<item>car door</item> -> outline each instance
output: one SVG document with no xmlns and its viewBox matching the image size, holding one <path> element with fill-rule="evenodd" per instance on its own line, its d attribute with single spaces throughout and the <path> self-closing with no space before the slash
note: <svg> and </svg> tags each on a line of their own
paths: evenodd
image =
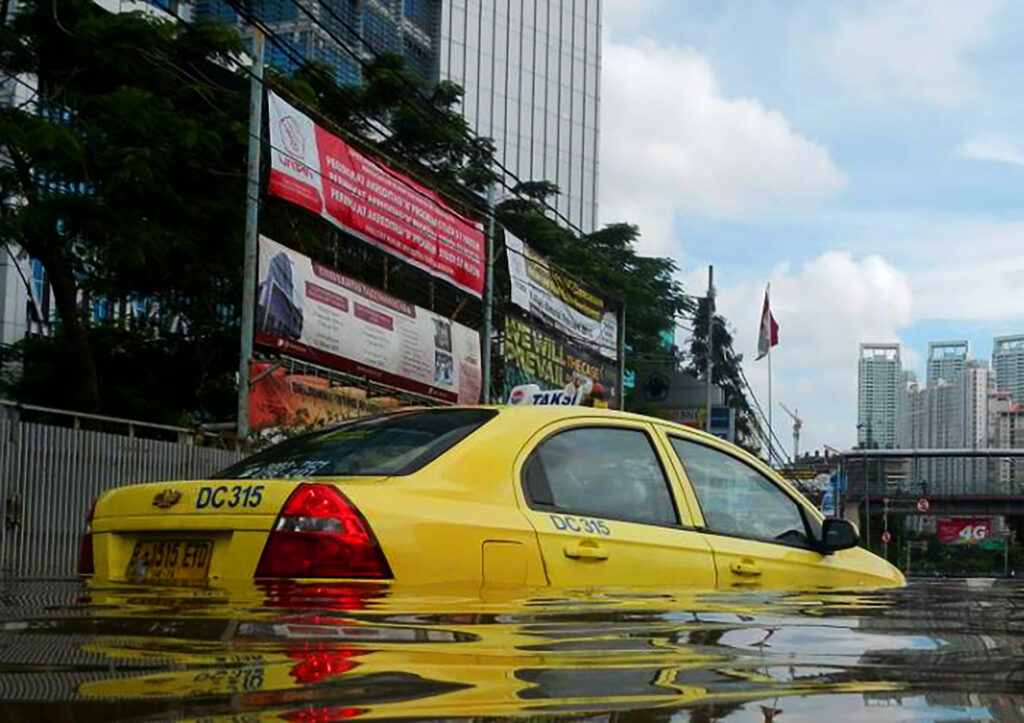
<svg viewBox="0 0 1024 723">
<path fill-rule="evenodd" d="M 857 573 L 843 569 L 839 556 L 822 554 L 814 548 L 820 535 L 820 520 L 794 493 L 741 454 L 712 443 L 669 433 L 668 439 L 700 514 L 704 531 L 714 554 L 719 587 L 798 587 L 822 585 L 839 585 L 857 581 Z"/>
<path fill-rule="evenodd" d="M 662 586 L 714 587 L 715 573 L 709 543 L 693 528 L 691 514 L 683 499 L 677 499 L 678 484 L 671 484 L 667 464 L 648 424 L 596 419 L 566 421 L 547 427 L 535 436 L 520 459 L 516 472 L 521 482 L 519 492 L 526 515 L 536 531 L 550 584 L 558 586 Z"/>
</svg>

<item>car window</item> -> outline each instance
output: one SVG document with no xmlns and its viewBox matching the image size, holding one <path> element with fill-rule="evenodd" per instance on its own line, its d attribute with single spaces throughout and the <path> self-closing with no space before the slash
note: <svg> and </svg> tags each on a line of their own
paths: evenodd
<svg viewBox="0 0 1024 723">
<path fill-rule="evenodd" d="M 574 513 L 653 524 L 671 525 L 679 522 L 666 477 L 648 435 L 639 430 L 589 427 L 563 431 L 543 441 L 532 454 L 524 470 L 527 494 L 532 504 Z"/>
<path fill-rule="evenodd" d="M 406 412 L 358 420 L 326 430 L 304 435 L 279 444 L 241 461 L 217 475 L 218 479 L 249 478 L 287 478 L 302 477 L 403 475 L 412 473 L 448 450 L 495 415 L 496 411 L 483 409 L 438 409 Z"/>
<path fill-rule="evenodd" d="M 714 532 L 795 544 L 809 544 L 805 521 L 797 503 L 768 478 L 755 469 L 732 456 L 703 445 L 673 437 L 669 439 L 685 470 L 698 500 L 707 528 Z"/>
</svg>

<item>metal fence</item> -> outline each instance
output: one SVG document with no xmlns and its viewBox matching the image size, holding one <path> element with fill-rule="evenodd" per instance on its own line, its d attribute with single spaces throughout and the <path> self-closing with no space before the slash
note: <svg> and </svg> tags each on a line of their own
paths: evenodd
<svg viewBox="0 0 1024 723">
<path fill-rule="evenodd" d="M 121 485 L 170 479 L 192 479 L 205 477 L 241 458 L 242 452 L 198 445 L 190 430 L 93 415 L 87 415 L 0 401 L 0 570 L 4 576 L 31 577 L 67 577 L 75 574 L 79 541 L 91 503 L 100 492 Z"/>
</svg>

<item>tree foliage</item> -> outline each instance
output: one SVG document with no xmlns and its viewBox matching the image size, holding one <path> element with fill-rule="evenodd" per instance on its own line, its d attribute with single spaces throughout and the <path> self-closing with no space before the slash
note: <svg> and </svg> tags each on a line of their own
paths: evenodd
<svg viewBox="0 0 1024 723">
<path fill-rule="evenodd" d="M 693 302 L 673 276 L 677 266 L 671 259 L 641 256 L 635 249 L 640 230 L 634 225 L 626 223 L 610 224 L 599 230 L 580 236 L 551 217 L 543 205 L 557 194 L 558 186 L 546 181 L 521 183 L 516 189 L 520 197 L 507 200 L 498 205 L 497 218 L 507 229 L 533 246 L 553 263 L 567 271 L 611 302 L 625 304 L 627 358 L 666 354 L 661 338 L 664 332 L 674 330 L 678 319 L 693 312 Z"/>
<path fill-rule="evenodd" d="M 137 14 L 107 14 L 89 0 L 27 1 L 1 38 L 0 71 L 9 75 L 30 74 L 38 78 L 39 92 L 35 104 L 0 109 L 0 151 L 8 161 L 0 171 L 0 241 L 21 247 L 45 266 L 62 330 L 56 338 L 64 350 L 75 384 L 70 402 L 82 410 L 100 411 L 101 400 L 94 344 L 82 301 L 99 297 L 114 302 L 144 296 L 187 319 L 195 345 L 220 334 L 234 322 L 229 310 L 240 294 L 238 273 L 242 234 L 247 95 L 232 74 L 217 71 L 242 49 L 237 35 L 224 25 L 202 21 L 192 24 L 162 22 Z"/>
<path fill-rule="evenodd" d="M 759 433 L 760 426 L 746 395 L 746 385 L 742 371 L 743 356 L 733 350 L 733 336 L 724 317 L 714 313 L 711 325 L 712 383 L 722 388 L 726 405 L 735 410 L 737 438 L 742 445 L 755 452 L 760 448 Z M 688 372 L 698 377 L 706 378 L 709 324 L 708 311 L 708 298 L 700 298 L 693 322 L 693 329 L 690 341 Z"/>
</svg>

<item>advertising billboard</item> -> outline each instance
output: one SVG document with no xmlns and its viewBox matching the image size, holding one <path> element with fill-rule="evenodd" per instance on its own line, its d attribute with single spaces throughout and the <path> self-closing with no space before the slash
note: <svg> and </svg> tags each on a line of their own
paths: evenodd
<svg viewBox="0 0 1024 723">
<path fill-rule="evenodd" d="M 503 350 L 504 371 L 502 401 L 510 402 L 514 391 L 519 398 L 525 391 L 532 397 L 546 390 L 569 390 L 565 395 L 575 403 L 603 405 L 605 401 L 611 408 L 618 408 L 617 369 L 597 355 L 571 346 L 513 316 L 506 316 Z"/>
<path fill-rule="evenodd" d="M 394 398 L 376 398 L 368 400 L 364 389 L 334 385 L 324 378 L 308 375 L 292 373 L 269 362 L 261 361 L 250 364 L 250 379 L 254 380 L 250 388 L 249 403 L 249 427 L 256 432 L 271 429 L 304 429 L 315 428 L 389 410 L 398 406 L 400 402 Z"/>
<path fill-rule="evenodd" d="M 506 231 L 505 237 L 511 286 L 511 299 L 512 303 L 548 324 L 576 343 L 598 352 L 602 356 L 613 361 L 617 359 L 618 325 L 615 313 L 607 309 L 604 300 L 595 295 L 566 273 L 549 265 L 546 259 L 521 240 Z"/>
<path fill-rule="evenodd" d="M 268 191 L 317 214 L 361 239 L 478 297 L 482 295 L 484 285 L 485 239 L 481 225 L 465 218 L 446 205 L 437 194 L 405 176 L 361 153 L 341 139 L 329 133 L 271 91 L 268 95 L 271 162 Z"/>
<path fill-rule="evenodd" d="M 427 310 L 391 296 L 361 282 L 341 274 L 265 237 L 260 237 L 256 323 L 256 342 L 293 356 L 303 358 L 416 393 L 451 402 L 476 403 L 480 396 L 482 373 L 478 332 Z"/>
<path fill-rule="evenodd" d="M 940 544 L 949 545 L 977 544 L 984 540 L 992 537 L 994 533 L 991 517 L 971 517 L 945 518 L 939 517 L 936 522 L 936 539 Z"/>
</svg>

